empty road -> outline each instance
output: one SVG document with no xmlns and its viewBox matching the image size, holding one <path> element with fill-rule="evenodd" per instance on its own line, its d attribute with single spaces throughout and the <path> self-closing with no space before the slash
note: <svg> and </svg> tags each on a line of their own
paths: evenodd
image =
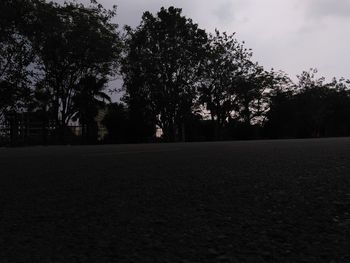
<svg viewBox="0 0 350 263">
<path fill-rule="evenodd" d="M 14 148 L 0 148 L 0 262 L 216 262 L 350 262 L 350 138 L 330 139 L 258 141 L 132 145 L 78 146 L 61 146 Z"/>
</svg>

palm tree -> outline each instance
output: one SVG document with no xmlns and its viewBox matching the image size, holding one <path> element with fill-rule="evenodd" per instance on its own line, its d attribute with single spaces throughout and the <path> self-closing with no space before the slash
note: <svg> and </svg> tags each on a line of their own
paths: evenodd
<svg viewBox="0 0 350 263">
<path fill-rule="evenodd" d="M 77 86 L 77 90 L 75 95 L 73 98 L 73 102 L 76 112 L 73 117 L 73 120 L 79 120 L 79 122 L 82 127 L 82 137 L 85 142 L 95 142 L 97 138 L 98 127 L 95 119 L 100 109 L 103 109 L 106 105 L 107 102 L 111 102 L 111 99 L 109 95 L 105 93 L 105 91 L 107 80 L 106 78 L 98 78 L 94 76 L 88 76 L 80 81 Z"/>
</svg>

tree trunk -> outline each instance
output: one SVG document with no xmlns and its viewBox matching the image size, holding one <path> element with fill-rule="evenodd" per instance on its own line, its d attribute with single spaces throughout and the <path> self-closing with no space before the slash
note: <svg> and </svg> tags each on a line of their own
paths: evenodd
<svg viewBox="0 0 350 263">
<path fill-rule="evenodd" d="M 169 142 L 174 142 L 176 138 L 175 133 L 176 135 L 175 129 L 175 125 L 173 124 L 167 124 L 169 125 L 164 125 L 163 133 L 164 137 L 164 141 Z"/>
<path fill-rule="evenodd" d="M 181 141 L 184 142 L 186 141 L 185 126 L 184 122 L 183 124 L 182 122 L 181 129 Z"/>
</svg>

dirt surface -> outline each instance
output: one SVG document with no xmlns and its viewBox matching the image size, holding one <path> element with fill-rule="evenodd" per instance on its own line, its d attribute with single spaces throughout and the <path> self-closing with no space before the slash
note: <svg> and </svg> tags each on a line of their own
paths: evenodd
<svg viewBox="0 0 350 263">
<path fill-rule="evenodd" d="M 184 262 L 350 262 L 350 139 L 336 139 L 260 141 L 176 144 L 39 147 L 11 149 L 0 148 L 0 262 Z"/>
</svg>

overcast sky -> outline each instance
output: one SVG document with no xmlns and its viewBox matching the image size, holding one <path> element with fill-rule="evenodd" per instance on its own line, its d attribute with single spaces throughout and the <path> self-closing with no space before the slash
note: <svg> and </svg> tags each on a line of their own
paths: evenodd
<svg viewBox="0 0 350 263">
<path fill-rule="evenodd" d="M 116 4 L 118 8 L 117 22 L 122 26 L 126 24 L 132 26 L 137 26 L 144 11 L 155 13 L 162 7 L 175 6 L 183 9 L 184 14 L 209 32 L 213 32 L 215 28 L 230 33 L 236 32 L 237 39 L 246 41 L 246 46 L 253 49 L 254 59 L 267 69 L 273 68 L 283 70 L 293 78 L 303 70 L 313 67 L 318 67 L 320 75 L 330 78 L 334 76 L 350 78 L 350 0 L 215 0 L 100 0 L 99 2 L 108 8 Z M 81 2 L 88 0 L 77 0 Z"/>
</svg>

